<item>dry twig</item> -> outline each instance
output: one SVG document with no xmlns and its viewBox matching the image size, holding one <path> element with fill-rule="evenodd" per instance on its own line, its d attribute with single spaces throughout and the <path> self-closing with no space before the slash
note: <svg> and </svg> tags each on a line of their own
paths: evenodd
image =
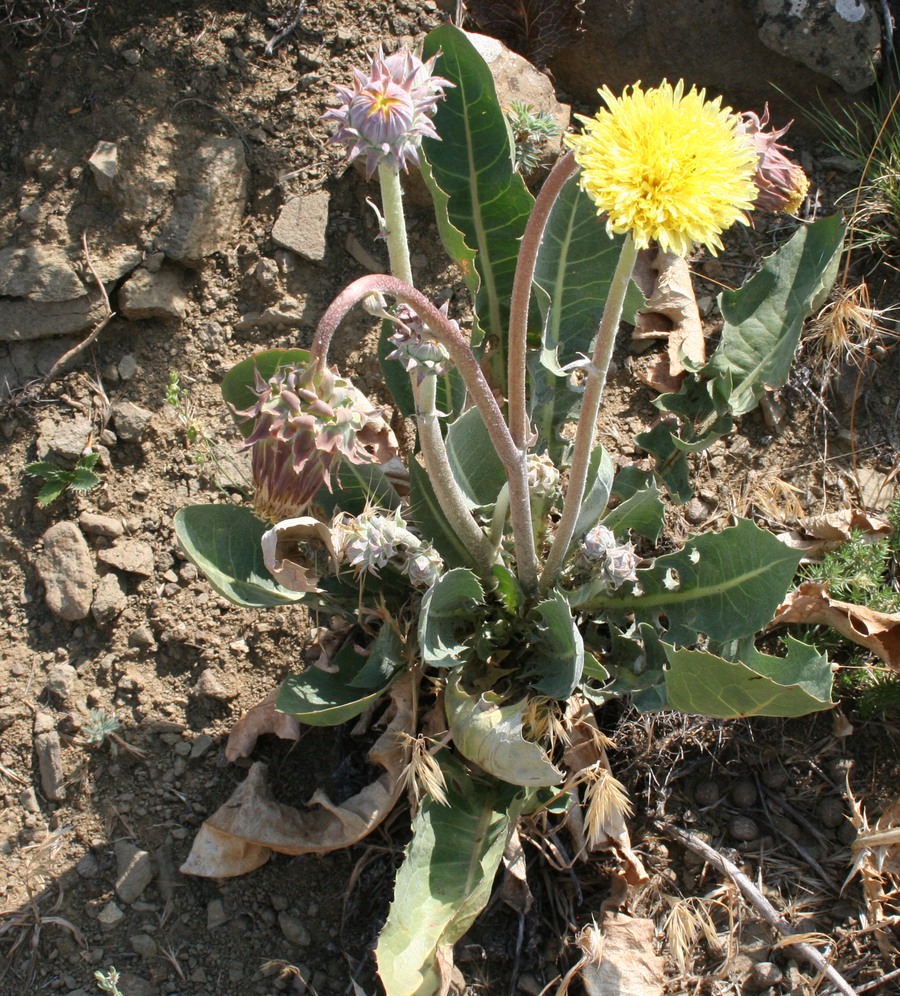
<svg viewBox="0 0 900 996">
<path fill-rule="evenodd" d="M 670 824 L 657 822 L 657 826 L 661 831 L 699 856 L 718 870 L 732 879 L 744 896 L 772 927 L 785 937 L 791 937 L 796 933 L 789 923 L 785 920 L 745 874 L 734 864 L 694 834 Z M 837 991 L 845 996 L 857 996 L 857 992 L 817 949 L 802 940 L 791 944 L 797 954 L 812 965 L 829 979 Z"/>
</svg>

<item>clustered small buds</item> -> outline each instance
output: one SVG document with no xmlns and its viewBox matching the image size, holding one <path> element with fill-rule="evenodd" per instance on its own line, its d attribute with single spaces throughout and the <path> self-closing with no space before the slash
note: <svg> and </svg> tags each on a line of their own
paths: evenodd
<svg viewBox="0 0 900 996">
<path fill-rule="evenodd" d="M 368 74 L 354 69 L 355 80 L 352 87 L 339 86 L 336 90 L 342 104 L 324 113 L 323 120 L 335 120 L 339 127 L 329 142 L 346 146 L 350 161 L 365 153 L 367 178 L 371 177 L 380 163 L 406 170 L 409 163 L 419 165 L 418 150 L 423 137 L 438 139 L 431 118 L 445 88 L 453 86 L 448 80 L 432 74 L 436 56 L 424 62 L 405 49 L 388 56 L 379 48 L 374 57 Z"/>
<path fill-rule="evenodd" d="M 769 110 L 767 105 L 761 118 L 753 112 L 743 112 L 739 131 L 750 139 L 759 156 L 757 168 L 754 178 L 759 193 L 754 205 L 756 209 L 773 213 L 795 214 L 802 205 L 809 189 L 809 181 L 801 167 L 788 159 L 781 150 L 792 151 L 790 147 L 776 141 L 788 131 L 790 123 L 783 128 L 767 132 L 763 130 L 769 122 Z"/>
<path fill-rule="evenodd" d="M 613 588 L 618 588 L 626 581 L 637 582 L 636 572 L 640 559 L 635 552 L 633 544 L 629 541 L 619 544 L 613 532 L 607 526 L 599 525 L 591 529 L 582 540 L 582 553 L 585 560 L 603 572 Z"/>
<path fill-rule="evenodd" d="M 388 339 L 396 348 L 386 357 L 399 362 L 408 373 L 415 371 L 417 380 L 420 384 L 427 375 L 441 375 L 447 371 L 450 365 L 449 356 L 445 347 L 430 336 L 424 322 L 405 305 L 399 308 L 397 314 L 391 319 L 397 323 L 398 330 Z M 439 310 L 446 316 L 448 313 L 448 305 L 446 301 Z M 451 325 L 458 331 L 459 327 L 457 322 L 450 320 Z"/>
<path fill-rule="evenodd" d="M 549 455 L 530 453 L 527 459 L 527 474 L 529 491 L 533 499 L 543 500 L 552 497 L 559 486 L 560 474 Z"/>
<path fill-rule="evenodd" d="M 358 464 L 372 462 L 374 457 L 363 445 L 361 435 L 377 414 L 348 381 L 322 364 L 313 367 L 289 366 L 281 368 L 267 381 L 256 374 L 257 402 L 248 409 L 234 412 L 239 417 L 254 420 L 254 427 L 244 445 L 252 448 L 252 465 L 255 488 L 254 504 L 257 514 L 265 520 L 276 522 L 302 515 L 323 485 L 330 490 L 332 477 L 343 458 Z"/>
<path fill-rule="evenodd" d="M 391 516 L 372 510 L 355 517 L 343 514 L 331 526 L 339 561 L 351 565 L 359 574 L 364 571 L 376 575 L 390 563 L 407 576 L 415 586 L 428 587 L 435 582 L 444 566 L 441 558 L 430 544 L 411 532 L 398 511 Z"/>
</svg>

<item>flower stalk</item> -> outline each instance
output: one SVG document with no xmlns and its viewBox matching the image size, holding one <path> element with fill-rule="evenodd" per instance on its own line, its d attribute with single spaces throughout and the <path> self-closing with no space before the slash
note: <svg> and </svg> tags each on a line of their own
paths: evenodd
<svg viewBox="0 0 900 996">
<path fill-rule="evenodd" d="M 402 191 L 399 168 L 383 161 L 378 164 L 378 175 L 382 198 L 382 208 L 384 216 L 384 229 L 383 234 L 387 244 L 391 271 L 393 275 L 411 286 L 414 286 L 402 199 Z"/>
<path fill-rule="evenodd" d="M 587 476 L 597 425 L 600 404 L 629 282 L 637 256 L 637 246 L 629 233 L 625 238 L 615 272 L 613 276 L 585 382 L 581 411 L 574 441 L 571 466 L 561 518 L 540 579 L 540 590 L 547 590 L 555 584 L 569 550 L 586 489 Z"/>
</svg>

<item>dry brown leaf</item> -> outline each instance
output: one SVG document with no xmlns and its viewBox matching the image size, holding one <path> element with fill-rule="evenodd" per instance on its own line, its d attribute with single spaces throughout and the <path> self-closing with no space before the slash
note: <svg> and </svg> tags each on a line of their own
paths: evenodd
<svg viewBox="0 0 900 996">
<path fill-rule="evenodd" d="M 259 868 L 274 851 L 286 854 L 325 853 L 352 845 L 370 833 L 392 810 L 400 794 L 400 776 L 408 760 L 408 750 L 397 733 L 411 734 L 414 729 L 414 705 L 417 689 L 412 676 L 407 674 L 397 679 L 390 691 L 393 713 L 386 729 L 371 748 L 368 756 L 370 763 L 385 769 L 380 777 L 340 805 L 335 805 L 323 791 L 317 790 L 310 801 L 310 809 L 302 812 L 276 801 L 266 780 L 267 767 L 257 762 L 226 803 L 203 823 L 181 872 L 202 877 L 232 877 Z"/>
<path fill-rule="evenodd" d="M 279 522 L 264 533 L 261 539 L 263 557 L 266 568 L 277 582 L 291 591 L 311 593 L 317 591 L 318 575 L 312 562 L 303 551 L 313 543 L 324 547 L 336 568 L 337 554 L 334 547 L 332 533 L 328 525 L 311 516 L 302 516 Z"/>
<path fill-rule="evenodd" d="M 570 743 L 564 753 L 564 764 L 570 778 L 576 777 L 578 773 L 598 763 L 611 773 L 604 744 L 607 740 L 598 728 L 591 705 L 576 694 L 569 699 L 566 712 L 566 719 L 569 729 Z M 632 849 L 625 819 L 619 810 L 611 810 L 608 822 L 601 828 L 605 839 L 601 839 L 591 850 L 611 850 L 619 859 L 623 882 L 612 886 L 616 902 L 624 898 L 627 887 L 641 885 L 647 882 L 649 877 L 640 859 Z M 577 832 L 581 825 L 576 815 L 571 828 Z"/>
<path fill-rule="evenodd" d="M 533 906 L 534 898 L 528 885 L 525 853 L 518 831 L 514 829 L 508 841 L 502 858 L 504 871 L 503 878 L 499 891 L 499 897 L 518 913 L 524 915 L 528 913 Z"/>
<path fill-rule="evenodd" d="M 866 542 L 875 542 L 890 535 L 892 530 L 890 523 L 882 517 L 869 513 L 862 509 L 853 508 L 802 519 L 796 529 L 778 534 L 778 539 L 793 549 L 803 551 L 806 560 L 821 559 L 825 553 L 835 550 L 852 538 L 852 533 L 863 533 Z"/>
<path fill-rule="evenodd" d="M 827 593 L 827 585 L 812 581 L 802 582 L 796 591 L 790 593 L 776 611 L 773 621 L 768 628 L 789 623 L 809 625 L 823 624 L 831 627 L 848 639 L 869 649 L 892 669 L 900 671 L 900 614 L 885 613 L 862 606 L 831 599 Z"/>
<path fill-rule="evenodd" d="M 300 734 L 300 724 L 294 717 L 276 709 L 275 704 L 280 689 L 276 688 L 264 699 L 253 707 L 236 722 L 231 731 L 225 749 L 225 756 L 232 764 L 236 759 L 250 757 L 259 736 L 273 734 L 282 739 L 298 741 Z"/>
<path fill-rule="evenodd" d="M 605 913 L 598 927 L 589 928 L 585 931 L 599 931 L 600 943 L 594 937 L 586 937 L 581 941 L 587 956 L 581 969 L 582 980 L 588 996 L 662 996 L 664 989 L 664 961 L 655 952 L 655 926 L 653 920 L 633 918 L 621 913 Z M 594 951 L 599 952 L 599 959 L 589 955 Z"/>
<path fill-rule="evenodd" d="M 681 357 L 686 357 L 696 364 L 703 364 L 706 358 L 703 331 L 688 264 L 681 256 L 658 249 L 642 251 L 639 255 L 633 278 L 646 298 L 646 305 L 638 312 L 633 339 L 637 343 L 651 339 L 667 339 L 666 354 L 635 364 L 635 373 L 647 385 L 658 391 L 677 391 L 686 373 Z"/>
</svg>

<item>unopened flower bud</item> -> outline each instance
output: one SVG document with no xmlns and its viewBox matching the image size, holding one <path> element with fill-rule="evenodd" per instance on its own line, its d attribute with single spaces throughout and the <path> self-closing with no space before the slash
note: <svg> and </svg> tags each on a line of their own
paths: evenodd
<svg viewBox="0 0 900 996">
<path fill-rule="evenodd" d="M 582 541 L 582 554 L 589 563 L 603 572 L 613 588 L 617 588 L 626 581 L 637 581 L 636 570 L 640 560 L 635 552 L 633 544 L 629 541 L 622 544 L 618 543 L 612 530 L 602 525 L 597 525 L 588 532 Z"/>
<path fill-rule="evenodd" d="M 551 497 L 557 489 L 560 478 L 559 471 L 547 454 L 532 454 L 527 455 L 527 470 L 528 486 L 532 497 L 536 499 L 545 499 Z"/>
<path fill-rule="evenodd" d="M 449 354 L 443 345 L 431 337 L 423 321 L 407 307 L 403 306 L 399 310 L 395 319 L 399 328 L 388 340 L 396 347 L 386 358 L 398 361 L 408 373 L 416 370 L 416 376 L 419 383 L 428 375 L 441 375 L 449 369 L 450 363 Z M 446 316 L 448 313 L 448 305 L 446 301 L 439 310 Z M 451 320 L 451 324 L 458 330 L 458 323 Z"/>
<path fill-rule="evenodd" d="M 787 159 L 782 150 L 791 151 L 790 147 L 778 143 L 777 139 L 784 135 L 790 127 L 790 123 L 782 129 L 767 132 L 763 131 L 769 121 L 769 110 L 767 105 L 761 118 L 753 112 L 744 112 L 738 132 L 749 138 L 759 157 L 754 180 L 758 190 L 758 195 L 754 205 L 756 209 L 773 213 L 795 214 L 802 205 L 809 189 L 809 181 L 801 167 Z"/>
<path fill-rule="evenodd" d="M 329 142 L 346 145 L 351 161 L 365 152 L 367 177 L 371 177 L 380 163 L 406 170 L 410 162 L 418 166 L 418 150 L 423 137 L 438 139 L 431 118 L 444 89 L 453 85 L 448 80 L 432 75 L 436 56 L 424 62 L 405 49 L 386 57 L 379 46 L 367 74 L 355 69 L 353 87 L 338 87 L 337 92 L 341 102 L 340 106 L 327 111 L 322 120 L 336 120 L 339 127 Z"/>
</svg>

